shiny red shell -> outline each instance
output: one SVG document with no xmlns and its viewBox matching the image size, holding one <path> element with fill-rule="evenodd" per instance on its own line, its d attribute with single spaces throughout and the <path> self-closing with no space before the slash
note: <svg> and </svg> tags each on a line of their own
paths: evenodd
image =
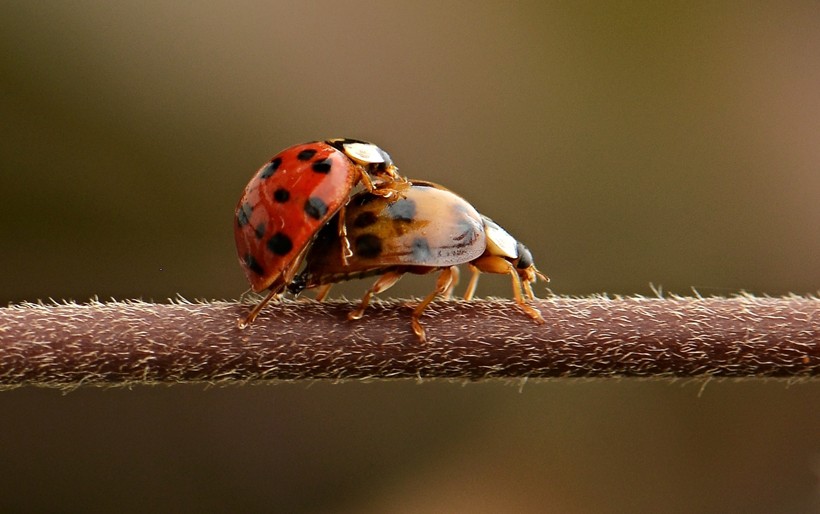
<svg viewBox="0 0 820 514">
<path fill-rule="evenodd" d="M 246 187 L 236 209 L 234 227 L 235 240 L 240 264 L 254 291 L 258 292 L 270 288 L 283 288 L 299 266 L 304 251 L 319 231 L 341 208 L 348 201 L 351 191 L 360 179 L 362 172 L 344 152 L 324 142 L 312 142 L 291 147 L 276 155 L 256 173 Z"/>
</svg>

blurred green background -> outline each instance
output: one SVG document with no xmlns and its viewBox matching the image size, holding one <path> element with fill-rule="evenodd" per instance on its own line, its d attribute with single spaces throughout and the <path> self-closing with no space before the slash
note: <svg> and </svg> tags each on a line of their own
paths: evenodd
<svg viewBox="0 0 820 514">
<path fill-rule="evenodd" d="M 404 174 L 450 186 L 528 245 L 556 294 L 651 294 L 650 283 L 668 292 L 728 295 L 743 290 L 759 294 L 816 293 L 820 282 L 820 9 L 816 2 L 388 2 L 1 2 L 0 7 L 0 298 L 3 303 L 40 299 L 137 298 L 236 298 L 247 288 L 233 252 L 233 206 L 253 172 L 274 153 L 297 142 L 341 136 L 371 140 L 389 151 Z M 125 512 L 817 512 L 820 508 L 820 383 L 759 382 L 640 382 L 624 380 L 470 384 L 450 383 L 291 384 L 233 388 L 173 387 L 78 391 L 20 390 L 0 393 L 0 511 Z M 422 295 L 432 287 L 433 277 L 407 277 L 390 295 Z M 480 295 L 510 295 L 505 277 L 483 277 Z M 336 291 L 358 297 L 366 285 L 359 281 Z"/>
</svg>

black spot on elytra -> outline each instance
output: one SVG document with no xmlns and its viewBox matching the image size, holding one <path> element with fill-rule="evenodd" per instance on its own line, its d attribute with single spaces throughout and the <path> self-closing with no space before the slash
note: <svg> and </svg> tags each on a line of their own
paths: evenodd
<svg viewBox="0 0 820 514">
<path fill-rule="evenodd" d="M 416 217 L 416 202 L 410 199 L 402 198 L 390 204 L 387 209 L 387 213 L 393 220 L 401 222 L 410 222 Z"/>
<path fill-rule="evenodd" d="M 256 274 L 260 276 L 264 276 L 264 270 L 262 267 L 250 253 L 246 253 L 244 257 L 244 263 L 246 267 Z"/>
<path fill-rule="evenodd" d="M 431 253 L 427 239 L 422 237 L 418 237 L 412 241 L 411 249 L 413 258 L 416 263 L 422 263 L 429 262 L 431 257 Z"/>
<path fill-rule="evenodd" d="M 364 228 L 373 225 L 377 220 L 377 216 L 374 212 L 370 211 L 365 211 L 356 216 L 354 222 L 354 226 L 358 228 Z"/>
<path fill-rule="evenodd" d="M 286 235 L 280 232 L 276 232 L 267 242 L 267 248 L 276 255 L 283 256 L 288 254 L 293 249 L 293 244 L 290 238 Z"/>
<path fill-rule="evenodd" d="M 257 239 L 262 239 L 265 233 L 266 227 L 266 223 L 262 222 L 255 227 L 255 229 L 254 233 Z"/>
<path fill-rule="evenodd" d="M 357 237 L 354 243 L 355 254 L 363 258 L 374 258 L 381 254 L 382 250 L 382 242 L 380 238 L 372 234 L 364 234 L 364 235 Z"/>
<path fill-rule="evenodd" d="M 273 200 L 279 203 L 284 203 L 288 201 L 290 197 L 289 191 L 283 188 L 278 188 L 273 194 Z"/>
<path fill-rule="evenodd" d="M 322 219 L 326 215 L 328 208 L 326 203 L 321 199 L 317 197 L 311 197 L 304 203 L 304 210 L 307 215 L 317 220 Z"/>
<path fill-rule="evenodd" d="M 297 154 L 297 159 L 301 161 L 307 161 L 313 158 L 317 152 L 317 151 L 318 150 L 310 148 L 312 149 L 307 149 L 303 150 Z"/>
<path fill-rule="evenodd" d="M 265 166 L 261 171 L 259 177 L 262 179 L 266 179 L 273 175 L 277 170 L 281 164 L 282 160 L 281 158 L 277 157 Z"/>
<path fill-rule="evenodd" d="M 236 216 L 238 226 L 242 227 L 248 224 L 253 210 L 252 206 L 247 202 L 245 202 L 238 208 Z"/>
<path fill-rule="evenodd" d="M 312 169 L 314 172 L 326 174 L 330 172 L 332 165 L 332 160 L 329 158 L 324 160 L 315 162 L 312 165 Z"/>
</svg>

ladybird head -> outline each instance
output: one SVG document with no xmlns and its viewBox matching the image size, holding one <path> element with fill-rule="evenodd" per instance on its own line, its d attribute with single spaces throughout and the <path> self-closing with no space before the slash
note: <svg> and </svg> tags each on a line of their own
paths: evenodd
<svg viewBox="0 0 820 514">
<path fill-rule="evenodd" d="M 538 271 L 534 264 L 533 256 L 529 249 L 523 244 L 517 240 L 492 220 L 486 216 L 482 216 L 487 237 L 487 247 L 486 252 L 491 255 L 504 258 L 511 262 L 524 283 L 528 284 L 533 283 L 539 278 L 546 282 L 550 281 L 547 277 Z"/>
<path fill-rule="evenodd" d="M 523 281 L 530 283 L 534 283 L 539 278 L 545 282 L 549 282 L 549 278 L 544 275 L 535 267 L 532 255 L 530 251 L 526 246 L 519 242 L 517 242 L 516 249 L 518 256 L 512 262 Z"/>
<path fill-rule="evenodd" d="M 303 272 L 295 277 L 287 286 L 289 292 L 295 295 L 299 294 L 306 288 L 307 280 L 306 274 Z"/>
</svg>

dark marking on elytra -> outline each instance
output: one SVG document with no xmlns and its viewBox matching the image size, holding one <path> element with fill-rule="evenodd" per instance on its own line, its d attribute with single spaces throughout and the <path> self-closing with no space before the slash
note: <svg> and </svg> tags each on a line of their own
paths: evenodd
<svg viewBox="0 0 820 514">
<path fill-rule="evenodd" d="M 278 157 L 274 159 L 263 168 L 259 176 L 262 179 L 266 179 L 273 175 L 277 170 L 281 164 L 282 159 Z"/>
<path fill-rule="evenodd" d="M 317 220 L 321 220 L 326 214 L 328 209 L 327 205 L 321 198 L 313 196 L 309 198 L 304 205 L 304 210 L 307 215 Z"/>
<path fill-rule="evenodd" d="M 330 172 L 332 167 L 332 159 L 328 158 L 321 161 L 314 162 L 312 165 L 312 171 L 319 173 L 326 174 Z"/>
<path fill-rule="evenodd" d="M 265 222 L 260 222 L 255 228 L 254 233 L 257 239 L 262 239 L 265 234 L 266 229 L 266 225 Z"/>
<path fill-rule="evenodd" d="M 256 274 L 256 275 L 263 276 L 265 272 L 263 267 L 256 260 L 250 253 L 246 253 L 243 260 L 246 267 Z"/>
<path fill-rule="evenodd" d="M 288 190 L 283 188 L 278 188 L 273 194 L 273 200 L 279 203 L 284 203 L 288 201 L 290 197 L 290 194 Z"/>
<path fill-rule="evenodd" d="M 402 198 L 388 205 L 387 210 L 388 215 L 390 216 L 392 220 L 402 222 L 412 222 L 416 215 L 416 203 L 414 200 L 406 198 Z"/>
<path fill-rule="evenodd" d="M 378 236 L 371 234 L 365 234 L 356 238 L 354 245 L 355 254 L 363 258 L 374 258 L 380 255 L 382 251 L 382 241 Z"/>
<path fill-rule="evenodd" d="M 423 237 L 416 237 L 411 244 L 411 250 L 414 262 L 421 263 L 429 262 L 432 256 L 428 241 Z"/>
<path fill-rule="evenodd" d="M 297 159 L 301 161 L 307 161 L 313 158 L 317 152 L 317 151 L 318 150 L 311 148 L 300 151 L 297 155 Z"/>
<path fill-rule="evenodd" d="M 288 254 L 293 248 L 292 240 L 287 235 L 277 231 L 267 242 L 267 248 L 276 255 L 283 256 Z"/>
<path fill-rule="evenodd" d="M 461 219 L 457 225 L 457 230 L 458 234 L 452 237 L 453 241 L 458 241 L 465 245 L 471 244 L 478 237 L 480 233 L 473 221 L 469 218 L 465 219 Z"/>
<path fill-rule="evenodd" d="M 244 202 L 237 211 L 237 223 L 239 227 L 243 227 L 249 223 L 252 213 L 253 209 L 250 203 Z"/>
<path fill-rule="evenodd" d="M 372 225 L 377 222 L 378 217 L 374 212 L 370 211 L 364 211 L 357 215 L 353 223 L 355 227 L 360 228 L 365 228 Z"/>
</svg>

